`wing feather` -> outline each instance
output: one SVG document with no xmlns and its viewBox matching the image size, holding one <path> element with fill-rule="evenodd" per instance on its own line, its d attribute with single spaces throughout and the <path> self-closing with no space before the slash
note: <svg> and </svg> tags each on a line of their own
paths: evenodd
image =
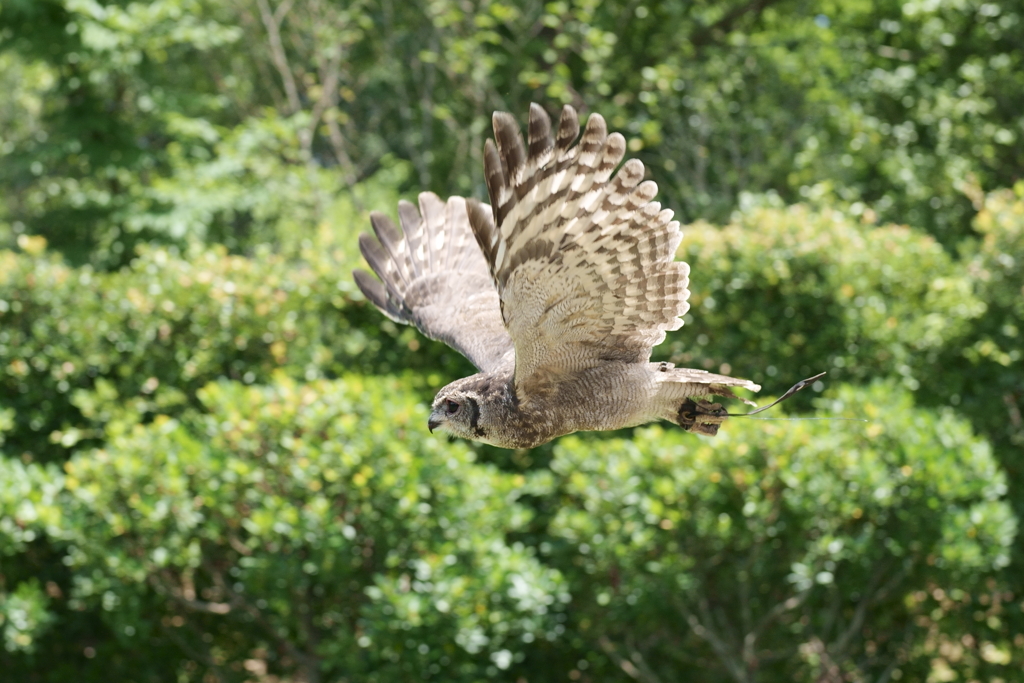
<svg viewBox="0 0 1024 683">
<path fill-rule="evenodd" d="M 500 316 L 499 299 L 490 277 L 487 263 L 477 244 L 469 223 L 466 201 L 458 196 L 444 202 L 431 192 L 419 194 L 419 208 L 408 202 L 400 202 L 398 209 L 401 230 L 387 217 L 376 212 L 370 215 L 375 236 L 360 234 L 359 243 L 362 254 L 379 280 L 362 270 L 354 271 L 355 281 L 367 299 L 391 319 L 404 324 L 412 324 L 428 337 L 444 342 L 464 355 L 482 371 L 496 370 L 513 363 L 513 345 Z"/>
<path fill-rule="evenodd" d="M 653 200 L 658 186 L 644 179 L 644 164 L 633 158 L 620 166 L 626 151 L 625 139 L 618 133 L 608 134 L 605 120 L 598 114 L 590 116 L 580 138 L 578 117 L 573 107 L 564 106 L 554 139 L 549 118 L 539 106 L 531 105 L 526 146 L 516 120 L 508 114 L 496 113 L 493 118 L 495 141 L 485 144 L 485 177 L 493 210 L 469 200 L 469 220 L 499 293 L 502 317 L 515 346 L 517 387 L 538 376 L 574 372 L 608 361 L 647 362 L 652 348 L 663 340 L 667 331 L 679 328 L 687 308 L 689 266 L 673 259 L 682 236 L 671 212 Z"/>
</svg>

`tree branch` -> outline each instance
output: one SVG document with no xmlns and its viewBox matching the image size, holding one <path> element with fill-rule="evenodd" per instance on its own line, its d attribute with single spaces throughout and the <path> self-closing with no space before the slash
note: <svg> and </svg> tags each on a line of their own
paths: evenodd
<svg viewBox="0 0 1024 683">
<path fill-rule="evenodd" d="M 257 606 L 248 601 L 245 596 L 223 582 L 223 578 L 218 575 L 219 579 L 215 579 L 226 593 L 230 594 L 232 607 L 241 609 L 251 615 L 253 619 L 300 667 L 299 675 L 296 680 L 306 683 L 318 683 L 320 678 L 319 671 L 320 660 L 316 655 L 305 652 L 289 639 L 280 635 L 279 631 L 270 621 Z"/>
<path fill-rule="evenodd" d="M 742 658 L 737 651 L 709 626 L 712 621 L 709 609 L 705 600 L 698 600 L 698 606 L 705 620 L 705 624 L 684 605 L 680 604 L 679 608 L 694 634 L 709 643 L 713 650 L 732 678 L 739 683 L 752 683 Z"/>
<path fill-rule="evenodd" d="M 797 608 L 803 604 L 810 594 L 810 588 L 775 605 L 758 623 L 753 632 L 755 639 L 773 622 L 784 613 Z"/>
<path fill-rule="evenodd" d="M 294 76 L 282 43 L 280 31 L 281 22 L 291 7 L 293 0 L 285 0 L 278 6 L 276 11 L 271 11 L 268 0 L 257 0 L 262 20 L 267 31 L 270 44 L 272 60 L 282 80 L 287 98 L 290 114 L 295 114 L 302 108 Z"/>
<path fill-rule="evenodd" d="M 852 639 L 861 629 L 866 618 L 867 611 L 870 606 L 881 599 L 905 577 L 907 572 L 906 568 L 902 568 L 891 576 L 881 588 L 875 588 L 884 576 L 889 572 L 890 563 L 884 562 L 876 571 L 871 578 L 862 598 L 855 611 L 854 615 L 845 631 L 830 645 L 829 649 L 834 652 L 842 654 Z"/>
<path fill-rule="evenodd" d="M 223 615 L 232 611 L 232 606 L 227 603 L 197 600 L 194 596 L 194 590 L 188 590 L 187 581 L 183 579 L 186 584 L 185 588 L 178 588 L 169 578 L 161 581 L 156 574 L 151 574 L 148 578 L 149 583 L 159 592 L 163 592 L 170 596 L 174 601 L 190 610 L 205 613 Z"/>
<path fill-rule="evenodd" d="M 827 648 L 821 639 L 816 636 L 810 639 L 807 644 L 809 651 L 818 656 L 820 661 L 820 666 L 821 672 L 815 680 L 818 683 L 843 683 L 844 679 L 840 668 L 830 656 Z"/>
<path fill-rule="evenodd" d="M 619 653 L 614 643 L 606 636 L 602 636 L 598 639 L 602 649 L 615 663 L 624 672 L 632 678 L 643 683 L 661 683 L 659 678 L 650 669 L 646 664 L 638 651 L 631 649 L 634 657 L 639 657 L 640 668 L 632 661 Z"/>
</svg>

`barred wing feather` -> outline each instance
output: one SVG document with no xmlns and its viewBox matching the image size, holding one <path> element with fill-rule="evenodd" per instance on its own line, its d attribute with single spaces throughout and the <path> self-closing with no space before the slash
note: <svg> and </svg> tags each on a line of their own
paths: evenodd
<svg viewBox="0 0 1024 683">
<path fill-rule="evenodd" d="M 652 201 L 658 189 L 652 181 L 643 181 L 644 169 L 640 160 L 629 160 L 613 175 L 626 150 L 625 140 L 619 133 L 608 134 L 603 117 L 592 114 L 577 145 L 580 123 L 573 107 L 564 107 L 556 134 L 552 137 L 550 119 L 535 103 L 530 110 L 528 145 L 524 144 L 517 122 L 509 114 L 495 113 L 493 120 L 496 144 L 488 140 L 485 149 L 485 177 L 493 208 L 467 200 L 471 227 L 485 256 L 499 295 L 501 314 L 515 348 L 515 380 L 518 388 L 542 378 L 544 382 L 608 362 L 647 363 L 652 347 L 664 340 L 666 331 L 680 328 L 687 307 L 689 266 L 673 259 L 681 238 L 678 221 L 672 221 L 672 212 Z"/>
<path fill-rule="evenodd" d="M 400 230 L 385 215 L 373 212 L 371 219 L 376 237 L 363 233 L 359 240 L 360 249 L 379 281 L 363 270 L 354 271 L 355 280 L 364 295 L 389 318 L 403 324 L 412 324 L 428 337 L 444 342 L 464 355 L 481 371 L 493 371 L 512 363 L 512 343 L 501 318 L 498 294 L 491 280 L 487 263 L 475 240 L 469 224 L 465 199 L 453 196 L 445 203 L 433 193 L 425 192 L 419 195 L 419 210 L 409 202 L 399 203 Z"/>
</svg>

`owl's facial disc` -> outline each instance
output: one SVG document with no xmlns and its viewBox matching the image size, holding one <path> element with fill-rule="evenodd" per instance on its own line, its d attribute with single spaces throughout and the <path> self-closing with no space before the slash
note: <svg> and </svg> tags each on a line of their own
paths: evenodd
<svg viewBox="0 0 1024 683">
<path fill-rule="evenodd" d="M 453 436 L 474 440 L 481 440 L 486 435 L 481 412 L 483 399 L 478 392 L 466 390 L 462 385 L 473 378 L 466 378 L 444 388 L 435 396 L 428 422 L 428 427 L 432 432 L 436 429 L 440 429 Z"/>
<path fill-rule="evenodd" d="M 448 418 L 447 410 L 434 408 L 431 413 L 430 417 L 428 419 L 428 428 L 431 433 L 436 429 L 447 426 Z"/>
<path fill-rule="evenodd" d="M 440 428 L 457 435 L 459 418 L 464 411 L 464 400 L 460 397 L 443 391 L 436 396 L 428 422 L 428 429 L 432 432 L 436 429 Z"/>
</svg>

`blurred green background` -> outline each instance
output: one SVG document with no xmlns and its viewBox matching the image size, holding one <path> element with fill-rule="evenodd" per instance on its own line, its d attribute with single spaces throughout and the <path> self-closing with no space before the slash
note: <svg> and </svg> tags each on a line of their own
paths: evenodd
<svg viewBox="0 0 1024 683">
<path fill-rule="evenodd" d="M 1024 542 L 1016 533 L 1024 505 L 1024 177 L 1024 8 L 1018 3 L 971 0 L 785 0 L 552 2 L 337 0 L 0 0 L 0 681 L 304 682 L 433 681 L 1011 682 L 1024 680 Z M 429 435 L 426 404 L 438 387 L 472 370 L 458 354 L 389 322 L 361 298 L 350 279 L 368 216 L 422 190 L 484 197 L 481 154 L 495 108 L 525 117 L 531 100 L 555 114 L 563 103 L 603 114 L 645 164 L 685 226 L 680 255 L 693 266 L 691 312 L 655 357 L 750 378 L 765 385 L 761 401 L 820 369 L 830 375 L 774 413 L 859 418 L 865 421 L 730 421 L 714 440 L 666 426 L 568 437 L 534 451 L 510 452 Z"/>
</svg>

